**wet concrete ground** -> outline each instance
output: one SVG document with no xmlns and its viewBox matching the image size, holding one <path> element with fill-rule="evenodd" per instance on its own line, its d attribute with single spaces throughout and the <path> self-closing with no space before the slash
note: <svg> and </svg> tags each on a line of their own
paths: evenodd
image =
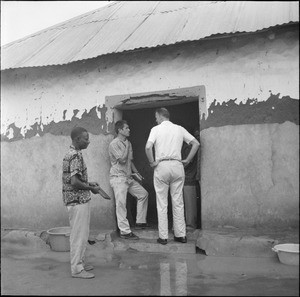
<svg viewBox="0 0 300 297">
<path fill-rule="evenodd" d="M 87 255 L 88 263 L 93 264 L 95 279 L 73 279 L 70 274 L 69 252 L 54 252 L 38 237 L 28 234 L 23 238 L 21 234 L 11 237 L 3 237 L 1 243 L 1 295 L 79 295 L 83 296 L 96 295 L 122 295 L 141 296 L 145 295 L 208 296 L 299 296 L 299 266 L 293 266 L 281 264 L 276 257 L 255 258 L 207 256 L 201 254 L 157 253 L 141 252 L 131 249 L 124 251 L 114 251 L 108 246 L 98 243 L 88 246 Z"/>
</svg>

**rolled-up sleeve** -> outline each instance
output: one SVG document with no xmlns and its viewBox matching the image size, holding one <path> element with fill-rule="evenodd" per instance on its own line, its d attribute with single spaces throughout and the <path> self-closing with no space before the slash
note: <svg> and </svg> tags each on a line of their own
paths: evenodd
<svg viewBox="0 0 300 297">
<path fill-rule="evenodd" d="M 154 144 L 156 140 L 156 133 L 154 128 L 152 128 L 149 135 L 147 142 L 150 142 Z"/>
<path fill-rule="evenodd" d="M 194 139 L 196 138 L 191 134 L 184 128 L 182 126 L 183 134 L 183 140 L 188 144 Z"/>
</svg>

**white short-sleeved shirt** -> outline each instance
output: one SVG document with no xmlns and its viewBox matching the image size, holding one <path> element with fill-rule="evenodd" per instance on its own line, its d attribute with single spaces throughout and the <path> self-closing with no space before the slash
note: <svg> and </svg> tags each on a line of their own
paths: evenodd
<svg viewBox="0 0 300 297">
<path fill-rule="evenodd" d="M 169 158 L 181 160 L 181 152 L 182 146 L 184 141 L 189 144 L 195 137 L 191 134 L 184 128 L 171 122 L 172 121 L 165 120 L 160 124 L 152 128 L 148 138 L 148 142 L 154 143 L 155 153 L 155 157 L 156 161 L 166 158 Z"/>
</svg>

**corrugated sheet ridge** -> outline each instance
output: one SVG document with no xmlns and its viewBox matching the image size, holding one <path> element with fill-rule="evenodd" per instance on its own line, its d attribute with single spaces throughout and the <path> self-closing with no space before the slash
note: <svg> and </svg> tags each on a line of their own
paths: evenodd
<svg viewBox="0 0 300 297">
<path fill-rule="evenodd" d="M 175 1 L 172 8 L 172 2 L 157 1 L 118 1 L 43 30 L 2 47 L 2 57 L 10 59 L 5 61 L 3 69 L 21 67 L 32 67 L 50 65 L 60 65 L 81 60 L 93 58 L 101 55 L 161 46 L 196 40 L 233 33 L 254 32 L 281 25 L 299 22 L 299 11 L 294 8 L 299 8 L 299 3 L 291 2 L 266 2 L 234 1 L 230 2 L 222 1 L 207 2 L 197 1 Z M 68 40 L 72 42 L 73 49 L 63 49 Z M 269 6 L 270 18 L 264 18 L 265 11 Z M 157 23 L 162 26 L 158 32 Z M 53 34 L 47 34 L 54 30 L 58 32 Z M 36 50 L 30 54 L 30 47 Z M 94 28 L 90 26 L 103 23 Z M 52 41 L 47 40 L 49 35 Z M 50 53 L 55 50 L 55 55 Z M 217 20 L 221 18 L 221 23 Z M 55 48 L 60 49 L 56 52 Z M 90 38 L 87 34 L 91 34 Z"/>
</svg>

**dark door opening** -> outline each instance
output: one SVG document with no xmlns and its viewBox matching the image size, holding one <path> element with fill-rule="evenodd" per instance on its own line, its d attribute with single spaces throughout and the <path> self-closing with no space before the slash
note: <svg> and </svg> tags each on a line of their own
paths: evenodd
<svg viewBox="0 0 300 297">
<path fill-rule="evenodd" d="M 151 226 L 157 226 L 157 221 L 156 198 L 153 183 L 153 170 L 149 165 L 145 152 L 145 147 L 151 128 L 156 125 L 155 114 L 156 105 L 155 107 L 151 107 L 138 109 L 130 109 L 123 110 L 122 119 L 127 120 L 131 131 L 129 140 L 131 141 L 133 147 L 134 163 L 138 170 L 142 175 L 144 177 L 143 186 L 149 193 L 147 221 Z M 171 117 L 170 119 L 173 123 L 178 124 L 184 127 L 191 133 L 195 127 L 199 127 L 199 113 L 198 100 L 195 101 L 166 106 L 170 113 Z M 131 225 L 134 225 L 134 219 L 136 215 L 136 203 L 134 202 L 134 198 L 129 195 L 128 200 L 128 209 L 129 207 L 132 213 L 128 212 L 128 218 Z M 169 196 L 168 210 L 169 228 L 170 230 L 172 227 L 172 214 L 171 201 Z M 201 207 L 200 203 L 201 199 L 199 197 L 198 214 L 198 228 L 201 228 Z"/>
</svg>

